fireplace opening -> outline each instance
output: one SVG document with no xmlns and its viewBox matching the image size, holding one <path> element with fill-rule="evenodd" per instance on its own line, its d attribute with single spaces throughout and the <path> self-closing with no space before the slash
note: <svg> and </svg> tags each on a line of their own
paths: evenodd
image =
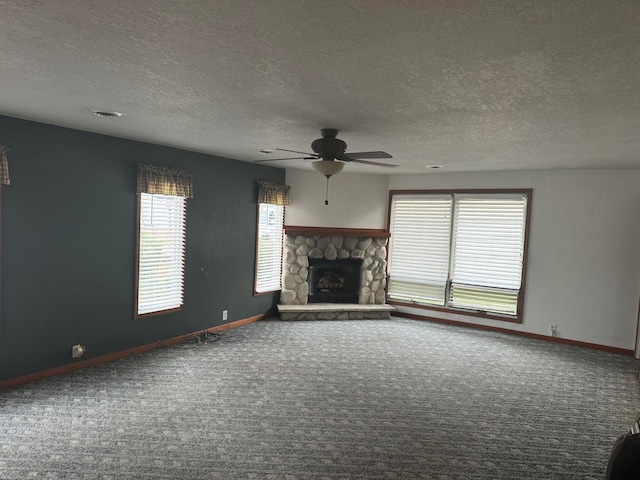
<svg viewBox="0 0 640 480">
<path fill-rule="evenodd" d="M 309 273 L 308 277 L 309 291 L 309 295 L 308 299 L 309 303 L 358 303 L 359 294 L 361 283 L 361 275 L 362 259 L 344 259 L 331 261 L 324 259 L 309 259 Z"/>
</svg>

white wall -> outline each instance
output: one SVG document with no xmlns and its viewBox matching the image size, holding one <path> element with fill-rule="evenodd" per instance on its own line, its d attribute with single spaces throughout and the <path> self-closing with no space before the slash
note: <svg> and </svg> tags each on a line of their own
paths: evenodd
<svg viewBox="0 0 640 480">
<path fill-rule="evenodd" d="M 316 172 L 287 170 L 287 184 L 291 186 L 292 204 L 287 207 L 285 224 L 292 225 L 362 228 L 386 228 L 388 189 L 533 188 L 528 260 L 523 324 L 517 324 L 435 312 L 430 310 L 402 308 L 403 311 L 544 335 L 548 334 L 549 324 L 558 324 L 558 336 L 568 339 L 633 350 L 635 345 L 640 283 L 640 170 L 535 171 L 525 172 L 501 172 L 460 174 L 433 173 L 421 175 L 393 175 L 389 177 L 342 173 L 330 179 L 330 206 L 324 206 L 325 179 Z"/>
<path fill-rule="evenodd" d="M 326 178 L 315 171 L 288 169 L 286 173 L 286 184 L 291 186 L 291 204 L 286 207 L 285 225 L 333 227 L 340 228 L 359 228 L 386 229 L 387 218 L 388 188 L 389 177 L 385 175 L 356 174 L 343 172 L 331 177 L 329 181 L 329 205 L 325 205 Z"/>
<path fill-rule="evenodd" d="M 550 324 L 558 324 L 558 337 L 627 349 L 634 350 L 640 282 L 640 170 L 593 171 L 550 171 L 459 174 L 436 174 L 391 176 L 389 184 L 391 189 L 533 188 L 524 313 L 523 325 L 412 309 L 403 309 L 410 312 L 546 335 Z"/>
</svg>

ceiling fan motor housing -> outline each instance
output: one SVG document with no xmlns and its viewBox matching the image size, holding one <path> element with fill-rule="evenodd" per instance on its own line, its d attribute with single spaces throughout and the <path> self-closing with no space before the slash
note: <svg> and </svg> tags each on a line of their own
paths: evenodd
<svg viewBox="0 0 640 480">
<path fill-rule="evenodd" d="M 322 159 L 331 161 L 344 155 L 347 145 L 345 142 L 339 139 L 335 138 L 338 132 L 338 129 L 322 129 L 321 132 L 323 138 L 317 139 L 312 142 L 311 147 L 314 152 L 319 155 Z"/>
</svg>

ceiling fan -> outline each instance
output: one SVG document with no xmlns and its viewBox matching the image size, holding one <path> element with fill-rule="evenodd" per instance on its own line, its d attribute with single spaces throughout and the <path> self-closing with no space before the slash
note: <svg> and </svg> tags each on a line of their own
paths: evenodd
<svg viewBox="0 0 640 480">
<path fill-rule="evenodd" d="M 311 148 L 314 153 L 310 153 L 278 148 L 275 150 L 301 154 L 305 156 L 299 157 L 295 157 L 259 160 L 255 163 L 263 162 L 289 160 L 316 160 L 312 163 L 312 167 L 327 178 L 327 197 L 328 195 L 328 181 L 331 176 L 341 172 L 346 162 L 353 162 L 382 167 L 393 168 L 398 165 L 371 161 L 366 159 L 379 159 L 394 158 L 389 154 L 382 151 L 356 152 L 346 153 L 347 144 L 343 141 L 336 138 L 339 130 L 335 129 L 326 128 L 321 130 L 322 138 L 314 140 L 311 144 Z M 325 198 L 325 205 L 328 205 L 328 198 Z"/>
</svg>

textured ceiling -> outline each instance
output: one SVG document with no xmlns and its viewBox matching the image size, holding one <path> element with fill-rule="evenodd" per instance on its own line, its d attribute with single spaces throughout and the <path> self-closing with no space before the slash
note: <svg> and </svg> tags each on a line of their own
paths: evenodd
<svg viewBox="0 0 640 480">
<path fill-rule="evenodd" d="M 443 165 L 442 171 L 561 168 L 640 168 L 640 2 L 636 0 L 241 0 L 194 1 L 190 0 L 0 0 L 0 114 L 250 161 L 269 158 L 257 151 L 276 147 L 306 151 L 323 127 L 338 128 L 350 151 L 381 150 L 391 153 L 399 166 L 393 173 L 428 173 L 427 165 Z M 390 169 L 350 164 L 344 170 L 390 174 Z M 90 109 L 118 110 L 124 114 L 120 119 L 97 118 Z M 308 162 L 300 160 L 272 164 L 294 168 L 308 168 Z"/>
</svg>

